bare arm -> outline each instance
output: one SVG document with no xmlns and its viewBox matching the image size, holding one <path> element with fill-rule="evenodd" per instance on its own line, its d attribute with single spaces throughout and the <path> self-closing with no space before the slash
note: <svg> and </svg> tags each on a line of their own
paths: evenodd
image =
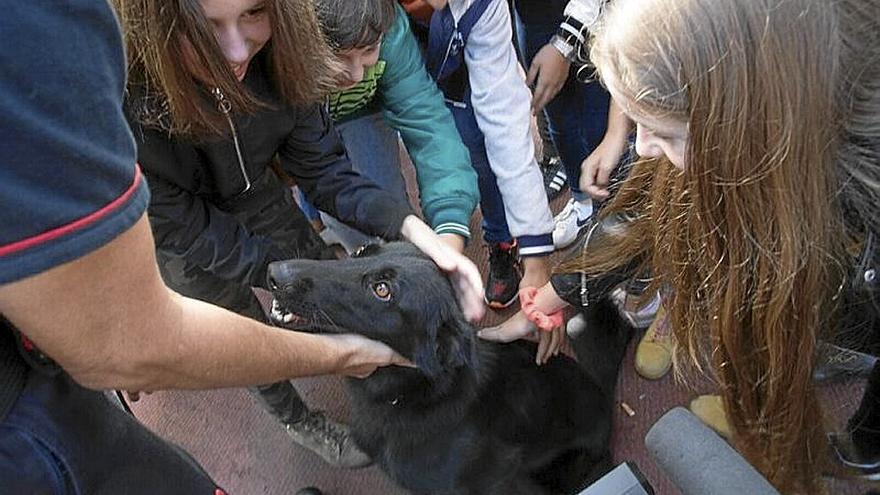
<svg viewBox="0 0 880 495">
<path fill-rule="evenodd" d="M 29 278 L 0 287 L 0 311 L 82 385 L 94 388 L 112 388 L 147 391 L 170 388 L 206 388 L 268 383 L 292 377 L 337 373 L 362 376 L 399 358 L 387 346 L 355 336 L 320 336 L 276 329 L 212 305 L 175 294 L 165 286 L 158 272 L 149 223 L 144 215 L 133 227 L 103 247 L 83 257 Z"/>
</svg>

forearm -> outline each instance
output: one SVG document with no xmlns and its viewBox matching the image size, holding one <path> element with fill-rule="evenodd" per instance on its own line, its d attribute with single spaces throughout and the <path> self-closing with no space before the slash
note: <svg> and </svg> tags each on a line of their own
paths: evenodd
<svg viewBox="0 0 880 495">
<path fill-rule="evenodd" d="M 555 291 L 552 285 L 548 282 L 539 289 L 535 298 L 535 308 L 546 314 L 552 314 L 570 305 L 560 297 Z"/>
<path fill-rule="evenodd" d="M 609 107 L 607 128 L 603 140 L 612 140 L 616 142 L 625 141 L 631 132 L 632 128 L 632 123 L 612 97 Z"/>
<path fill-rule="evenodd" d="M 144 216 L 136 225 L 106 246 L 84 257 L 30 278 L 0 287 L 0 311 L 47 354 L 53 358 L 76 380 L 88 387 L 143 390 L 223 387 L 270 382 L 285 378 L 331 372 L 344 364 L 349 354 L 330 338 L 279 330 L 211 305 L 177 295 L 165 287 L 156 268 L 149 225 Z"/>
<path fill-rule="evenodd" d="M 85 386 L 133 390 L 196 389 L 250 385 L 274 382 L 290 378 L 333 373 L 342 368 L 348 356 L 347 350 L 328 337 L 274 328 L 207 303 L 177 295 L 169 291 L 166 309 L 151 322 L 158 328 L 174 329 L 153 334 L 146 332 L 118 333 L 119 337 L 107 339 L 107 354 L 114 359 L 105 366 L 68 369 L 73 377 Z"/>
</svg>

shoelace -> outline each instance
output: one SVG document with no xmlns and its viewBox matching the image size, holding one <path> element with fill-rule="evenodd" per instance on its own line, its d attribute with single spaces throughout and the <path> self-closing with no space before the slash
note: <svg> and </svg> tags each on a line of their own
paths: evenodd
<svg viewBox="0 0 880 495">
<path fill-rule="evenodd" d="M 571 217 L 572 215 L 577 216 L 576 205 L 575 200 L 570 200 L 557 216 L 557 223 L 561 223 Z"/>
<path fill-rule="evenodd" d="M 669 314 L 664 311 L 659 321 L 656 322 L 656 324 L 652 341 L 668 341 L 671 337 L 672 333 L 668 315 Z"/>
<path fill-rule="evenodd" d="M 345 432 L 337 428 L 335 424 L 327 420 L 323 413 L 313 413 L 308 415 L 304 420 L 303 430 L 322 433 L 321 437 L 323 442 L 331 445 L 335 444 L 341 451 L 344 443 L 348 439 Z"/>
</svg>

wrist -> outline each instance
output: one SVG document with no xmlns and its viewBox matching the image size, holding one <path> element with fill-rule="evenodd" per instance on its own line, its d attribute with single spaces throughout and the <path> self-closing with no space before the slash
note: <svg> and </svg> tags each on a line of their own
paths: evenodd
<svg viewBox="0 0 880 495">
<path fill-rule="evenodd" d="M 562 325 L 563 321 L 563 314 L 561 308 L 549 309 L 543 307 L 538 299 L 540 293 L 539 289 L 532 287 L 524 287 L 519 292 L 519 298 L 522 311 L 528 320 L 536 325 L 538 329 L 543 331 L 548 332 Z"/>
<path fill-rule="evenodd" d="M 454 234 L 448 233 L 440 233 L 438 235 L 442 242 L 453 249 L 459 253 L 463 253 L 464 249 L 466 245 L 466 239 L 462 236 Z"/>
<path fill-rule="evenodd" d="M 557 34 L 552 37 L 550 43 L 557 52 L 567 61 L 571 62 L 575 60 L 577 56 L 577 46 L 571 43 L 565 38 L 562 37 Z"/>
<path fill-rule="evenodd" d="M 430 230 L 418 217 L 412 214 L 408 214 L 404 219 L 401 225 L 400 233 L 401 237 L 412 242 L 414 238 L 422 228 Z"/>
</svg>

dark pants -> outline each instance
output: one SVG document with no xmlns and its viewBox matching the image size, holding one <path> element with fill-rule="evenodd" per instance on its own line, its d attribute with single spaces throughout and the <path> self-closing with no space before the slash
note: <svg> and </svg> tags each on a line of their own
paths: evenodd
<svg viewBox="0 0 880 495">
<path fill-rule="evenodd" d="M 458 131 L 470 154 L 472 166 L 478 174 L 478 185 L 480 196 L 480 207 L 483 219 L 482 226 L 484 240 L 488 243 L 511 242 L 513 239 L 507 223 L 503 197 L 498 186 L 496 177 L 491 168 L 485 145 L 485 138 L 477 123 L 473 109 L 471 105 L 446 104 L 453 116 Z M 465 101 L 470 101 L 470 92 L 467 91 Z"/>
<path fill-rule="evenodd" d="M 259 235 L 269 236 L 277 246 L 289 251 L 289 257 L 319 257 L 325 246 L 294 202 L 290 189 L 283 185 L 271 172 L 266 172 L 263 177 L 255 181 L 252 195 L 229 210 L 249 231 Z M 250 286 L 225 279 L 195 266 L 185 258 L 169 254 L 160 249 L 157 254 L 161 274 L 167 285 L 180 294 L 217 305 L 264 323 L 270 323 Z M 260 403 L 280 421 L 287 423 L 302 419 L 308 410 L 297 391 L 290 382 L 285 381 L 250 388 Z"/>
<path fill-rule="evenodd" d="M 547 104 L 544 110 L 551 138 L 564 165 L 573 197 L 578 200 L 585 200 L 588 196 L 579 189 L 581 164 L 603 139 L 607 126 L 610 96 L 597 80 L 584 83 L 577 81 L 574 64 L 567 81 L 556 97 Z M 527 69 L 537 52 L 551 40 L 563 19 L 563 12 L 568 0 L 515 0 L 513 4 L 516 36 L 519 52 Z"/>
<path fill-rule="evenodd" d="M 65 372 L 52 376 L 30 371 L 25 389 L 5 419 L 0 424 L 0 494 L 105 495 L 127 494 L 218 495 L 223 493 L 195 461 L 181 449 L 163 440 L 143 427 L 130 415 L 108 401 L 102 393 L 86 389 L 73 382 Z"/>
</svg>

